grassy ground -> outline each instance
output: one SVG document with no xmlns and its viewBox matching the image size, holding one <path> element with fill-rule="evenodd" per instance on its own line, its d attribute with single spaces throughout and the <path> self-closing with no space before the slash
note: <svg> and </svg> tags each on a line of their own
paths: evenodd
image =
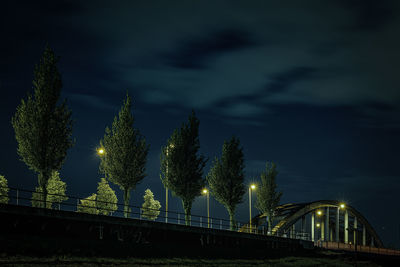
<svg viewBox="0 0 400 267">
<path fill-rule="evenodd" d="M 38 258 L 34 257 L 18 256 L 8 256 L 2 255 L 0 258 L 0 265 L 3 266 L 84 266 L 216 266 L 220 267 L 241 266 L 295 266 L 354 266 L 352 259 L 340 258 L 335 259 L 325 258 L 317 258 L 289 257 L 277 259 L 263 260 L 243 260 L 215 259 L 197 259 L 183 258 L 161 259 L 149 259 L 129 258 L 125 259 L 99 258 L 68 257 L 64 256 Z M 370 262 L 364 261 L 360 261 L 356 263 L 359 266 L 380 266 Z"/>
</svg>

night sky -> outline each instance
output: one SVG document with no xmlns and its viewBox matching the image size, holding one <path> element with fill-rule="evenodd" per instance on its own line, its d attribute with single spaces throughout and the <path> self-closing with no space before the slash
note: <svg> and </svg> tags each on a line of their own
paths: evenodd
<svg viewBox="0 0 400 267">
<path fill-rule="evenodd" d="M 205 169 L 206 174 L 214 157 L 220 155 L 223 141 L 236 134 L 244 147 L 247 183 L 257 180 L 256 176 L 264 169 L 266 161 L 276 161 L 279 172 L 277 181 L 283 196 L 281 203 L 334 199 L 343 200 L 358 209 L 373 225 L 386 245 L 400 246 L 400 173 L 399 169 L 400 133 L 400 1 L 392 1 L 171 1 L 6 1 L 0 4 L 0 126 L 0 174 L 5 175 L 10 186 L 32 189 L 37 185 L 37 176 L 18 158 L 11 118 L 21 100 L 32 87 L 34 65 L 38 63 L 47 42 L 60 57 L 59 67 L 64 85 L 62 93 L 73 113 L 75 145 L 69 152 L 60 176 L 67 184 L 67 194 L 85 197 L 95 192 L 101 176 L 98 170 L 99 160 L 95 152 L 106 126 L 110 126 L 121 105 L 127 89 L 132 97 L 135 123 L 150 145 L 146 177 L 132 194 L 131 205 L 142 205 L 144 189 L 150 188 L 164 208 L 165 194 L 160 178 L 159 155 L 172 131 L 186 121 L 193 108 L 200 120 L 200 136 L 201 152 L 210 159 Z M 248 194 L 237 209 L 237 220 L 248 220 Z M 211 200 L 211 216 L 228 218 L 228 214 L 220 204 Z M 192 213 L 206 215 L 205 198 L 200 196 L 194 203 Z M 180 199 L 170 198 L 169 210 L 182 211 Z M 121 202 L 123 194 L 113 185 Z"/>
</svg>

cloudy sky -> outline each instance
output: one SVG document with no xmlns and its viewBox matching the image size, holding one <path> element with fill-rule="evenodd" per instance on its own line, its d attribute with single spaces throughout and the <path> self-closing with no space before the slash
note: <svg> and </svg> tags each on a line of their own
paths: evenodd
<svg viewBox="0 0 400 267">
<path fill-rule="evenodd" d="M 159 152 L 174 129 L 187 119 L 193 108 L 201 121 L 200 132 L 201 152 L 211 160 L 220 154 L 222 143 L 233 135 L 238 136 L 244 148 L 246 163 L 247 182 L 255 181 L 268 160 L 276 162 L 279 170 L 278 183 L 284 194 L 282 202 L 304 202 L 322 199 L 339 199 L 345 201 L 363 213 L 376 229 L 386 244 L 400 246 L 400 215 L 398 211 L 400 184 L 399 158 L 400 108 L 400 37 L 400 4 L 396 1 L 222 1 L 16 1 L 3 1 L 0 22 L 0 89 L 2 94 L 0 106 L 1 137 L 0 173 L 6 176 L 11 186 L 32 189 L 37 185 L 37 178 L 16 155 L 16 143 L 10 121 L 20 101 L 32 87 L 33 70 L 47 42 L 61 58 L 59 65 L 63 80 L 63 94 L 73 112 L 75 146 L 70 151 L 60 176 L 68 183 L 68 194 L 84 197 L 95 191 L 100 177 L 95 149 L 119 108 L 127 89 L 133 98 L 135 123 L 151 146 L 148 159 L 147 176 L 134 192 L 132 204 L 141 204 L 144 190 L 149 187 L 164 206 L 164 190 L 159 177 Z M 221 205 L 211 201 L 211 216 L 228 217 Z M 237 219 L 244 221 L 248 219 L 246 194 L 244 203 L 238 207 Z M 193 214 L 205 214 L 204 198 L 195 200 Z M 179 199 L 173 197 L 170 209 L 182 210 Z"/>
</svg>

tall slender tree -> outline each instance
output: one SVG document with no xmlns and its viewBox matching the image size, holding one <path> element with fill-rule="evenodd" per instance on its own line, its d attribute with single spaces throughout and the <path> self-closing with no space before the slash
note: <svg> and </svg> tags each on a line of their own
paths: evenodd
<svg viewBox="0 0 400 267">
<path fill-rule="evenodd" d="M 115 116 L 111 129 L 107 127 L 105 133 L 103 140 L 100 141 L 100 146 L 105 150 L 104 154 L 101 158 L 100 167 L 100 171 L 104 173 L 107 179 L 120 187 L 124 194 L 124 216 L 128 218 L 129 210 L 130 191 L 135 188 L 137 184 L 141 182 L 146 175 L 145 168 L 149 147 L 146 143 L 145 138 L 140 134 L 139 130 L 133 127 L 134 118 L 131 112 L 131 97 L 127 94 L 118 116 Z"/>
<path fill-rule="evenodd" d="M 271 163 L 267 162 L 265 171 L 262 172 L 260 178 L 261 182 L 259 187 L 257 191 L 257 197 L 256 206 L 259 211 L 264 214 L 268 217 L 268 233 L 271 233 L 273 220 L 275 215 L 275 210 L 279 203 L 283 192 L 278 192 L 277 190 L 276 177 L 278 173 L 276 169 L 276 164 L 272 162 Z"/>
<path fill-rule="evenodd" d="M 210 170 L 206 178 L 209 185 L 211 194 L 227 209 L 230 219 L 230 227 L 232 231 L 235 227 L 235 222 L 234 218 L 236 206 L 243 201 L 243 197 L 245 193 L 244 178 L 245 178 L 244 171 L 244 159 L 243 150 L 240 146 L 240 142 L 238 138 L 232 137 L 229 141 L 225 141 L 222 148 L 222 155 L 220 160 L 216 157 Z"/>
<path fill-rule="evenodd" d="M 205 157 L 202 155 L 198 155 L 200 146 L 199 137 L 199 121 L 195 115 L 194 111 L 192 111 L 187 123 L 183 123 L 181 127 L 175 130 L 167 142 L 166 146 L 162 148 L 162 152 L 160 157 L 161 165 L 161 173 L 160 177 L 165 187 L 171 190 L 173 194 L 181 198 L 183 207 L 185 214 L 185 221 L 188 226 L 190 223 L 190 217 L 192 204 L 195 198 L 201 194 L 201 190 L 205 184 L 205 180 L 203 177 L 203 171 L 206 161 Z"/>
<path fill-rule="evenodd" d="M 58 103 L 60 97 L 62 85 L 61 76 L 58 70 L 57 65 L 59 59 L 49 47 L 46 47 L 40 62 L 34 68 L 33 95 L 29 92 L 26 100 L 22 99 L 21 104 L 17 107 L 17 111 L 12 119 L 12 123 L 18 145 L 18 153 L 22 161 L 24 161 L 29 168 L 38 173 L 38 182 L 39 186 L 42 190 L 43 207 L 46 207 L 47 191 L 47 183 L 51 176 L 52 172 L 60 169 L 67 154 L 67 150 L 73 146 L 74 142 L 71 137 L 72 133 L 72 127 L 71 112 L 68 108 L 65 99 L 62 103 Z"/>
</svg>

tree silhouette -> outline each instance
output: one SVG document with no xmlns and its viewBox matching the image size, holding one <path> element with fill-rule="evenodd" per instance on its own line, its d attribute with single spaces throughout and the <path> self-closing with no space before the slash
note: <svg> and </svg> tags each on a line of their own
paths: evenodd
<svg viewBox="0 0 400 267">
<path fill-rule="evenodd" d="M 206 161 L 203 155 L 197 155 L 200 147 L 199 136 L 199 121 L 196 117 L 194 111 L 192 111 L 187 123 L 183 123 L 181 127 L 175 130 L 167 142 L 166 146 L 162 148 L 162 152 L 160 157 L 161 165 L 161 173 L 160 177 L 165 187 L 171 190 L 173 194 L 181 198 L 183 207 L 185 214 L 185 219 L 186 225 L 190 225 L 190 217 L 192 204 L 195 198 L 201 194 L 201 190 L 205 184 L 205 180 L 203 177 L 203 171 Z"/>
<path fill-rule="evenodd" d="M 236 206 L 243 201 L 243 197 L 245 193 L 244 178 L 244 160 L 243 149 L 241 148 L 239 139 L 232 137 L 229 141 L 225 141 L 222 148 L 222 155 L 220 160 L 216 157 L 210 170 L 206 178 L 210 188 L 211 193 L 217 201 L 221 203 L 228 211 L 230 219 L 230 227 L 232 231 L 235 227 L 235 222 L 234 218 Z"/>
<path fill-rule="evenodd" d="M 26 100 L 22 99 L 12 120 L 12 125 L 14 129 L 18 147 L 17 151 L 22 161 L 24 161 L 29 168 L 38 173 L 38 184 L 42 191 L 42 206 L 46 207 L 47 191 L 47 184 L 53 172 L 60 169 L 67 154 L 67 150 L 73 146 L 71 112 L 68 108 L 65 101 L 58 105 L 62 86 L 61 76 L 57 68 L 58 58 L 50 48 L 46 47 L 39 64 L 35 66 L 33 85 L 33 95 L 29 93 Z"/>
<path fill-rule="evenodd" d="M 128 218 L 129 210 L 130 191 L 135 188 L 138 183 L 146 176 L 145 171 L 146 160 L 149 148 L 144 138 L 137 129 L 133 127 L 134 119 L 131 110 L 131 97 L 127 94 L 118 116 L 115 116 L 111 129 L 107 127 L 105 133 L 103 140 L 100 141 L 100 145 L 105 151 L 103 156 L 101 156 L 100 170 L 104 173 L 107 179 L 113 183 L 118 185 L 123 192 L 124 200 L 124 216 Z"/>
<path fill-rule="evenodd" d="M 265 171 L 262 172 L 260 178 L 261 182 L 259 187 L 257 191 L 257 197 L 256 206 L 258 210 L 262 213 L 266 214 L 268 218 L 268 232 L 271 233 L 273 219 L 275 215 L 275 210 L 279 203 L 283 192 L 277 192 L 276 175 L 277 177 L 278 172 L 277 172 L 275 163 L 271 162 L 271 163 L 267 162 Z"/>
</svg>

